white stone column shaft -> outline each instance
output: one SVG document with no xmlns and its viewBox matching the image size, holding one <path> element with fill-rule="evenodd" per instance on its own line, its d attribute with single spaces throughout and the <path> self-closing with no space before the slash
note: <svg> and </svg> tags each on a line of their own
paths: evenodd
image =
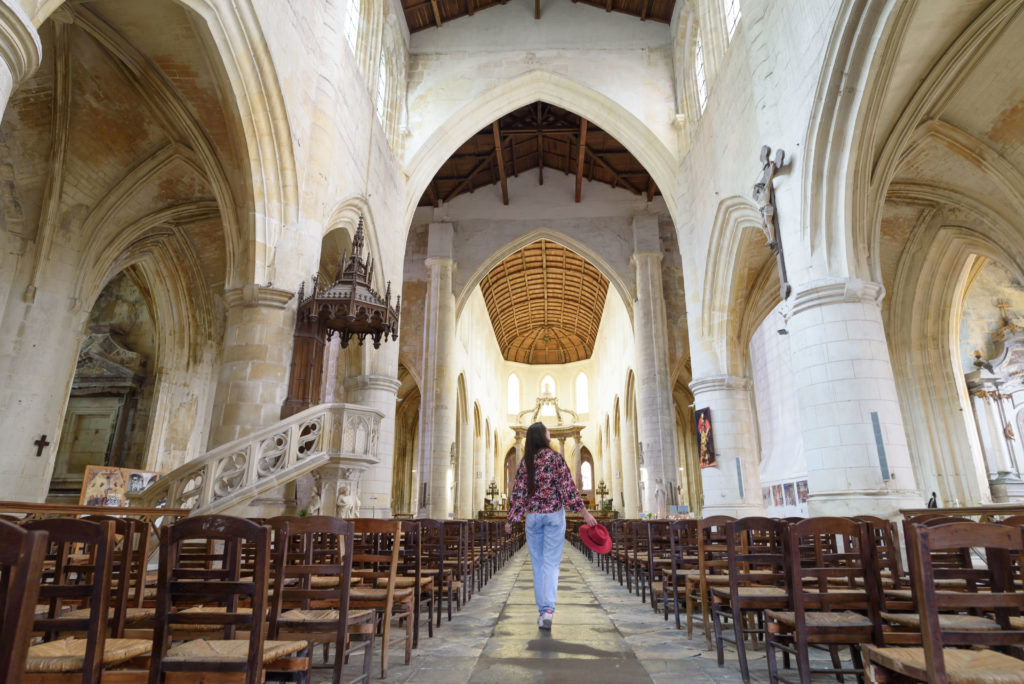
<svg viewBox="0 0 1024 684">
<path fill-rule="evenodd" d="M 423 366 L 423 388 L 421 408 L 419 446 L 420 454 L 418 471 L 422 480 L 429 481 L 429 503 L 426 512 L 430 518 L 443 519 L 453 510 L 454 502 L 449 501 L 448 473 L 451 449 L 455 439 L 456 403 L 457 397 L 455 368 L 451 365 L 454 360 L 456 329 L 455 302 L 452 281 L 455 264 L 451 257 L 452 251 L 453 227 L 449 224 L 431 224 L 428 233 L 428 257 L 425 262 L 429 271 L 429 281 L 424 313 Z"/>
<path fill-rule="evenodd" d="M 382 375 L 362 375 L 346 378 L 345 385 L 348 402 L 376 409 L 383 413 L 378 438 L 378 463 L 363 472 L 358 494 L 361 506 L 360 517 L 390 518 L 392 513 L 391 495 L 394 472 L 394 453 L 396 396 L 401 384 L 396 378 Z"/>
<path fill-rule="evenodd" d="M 637 450 L 633 421 L 627 412 L 623 423 L 619 441 L 621 452 L 622 477 L 621 482 L 623 498 L 625 503 L 625 517 L 636 518 L 641 510 L 641 504 L 639 500 Z"/>
<path fill-rule="evenodd" d="M 0 1 L 0 115 L 5 111 L 11 95 L 22 80 L 34 72 L 38 68 L 42 51 L 39 35 L 31 20 L 24 11 L 10 0 Z"/>
<path fill-rule="evenodd" d="M 704 500 L 701 516 L 726 515 L 737 517 L 765 514 L 760 489 L 758 451 L 752 406 L 752 384 L 750 379 L 727 375 L 711 375 L 690 382 L 696 409 L 711 408 L 712 438 L 718 465 L 700 469 Z"/>
<path fill-rule="evenodd" d="M 643 467 L 647 475 L 647 484 L 644 491 L 643 511 L 654 511 L 656 507 L 654 496 L 658 478 L 662 478 L 666 491 L 674 489 L 678 478 L 675 462 L 675 419 L 668 354 L 668 330 L 661 267 L 662 258 L 657 216 L 639 216 L 634 218 L 634 242 L 635 252 L 632 258 L 636 280 L 636 301 L 634 306 L 636 402 L 639 441 L 643 444 Z"/>
<path fill-rule="evenodd" d="M 915 481 L 881 315 L 882 285 L 854 279 L 828 279 L 797 286 L 787 323 L 796 372 L 795 383 L 799 404 L 808 473 L 810 515 L 868 515 L 896 517 L 900 508 L 920 506 L 922 500 Z"/>
</svg>

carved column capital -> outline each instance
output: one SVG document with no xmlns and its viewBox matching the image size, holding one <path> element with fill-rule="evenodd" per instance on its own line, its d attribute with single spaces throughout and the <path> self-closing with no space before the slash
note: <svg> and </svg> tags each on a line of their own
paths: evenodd
<svg viewBox="0 0 1024 684">
<path fill-rule="evenodd" d="M 256 307 L 266 306 L 274 308 L 284 309 L 295 295 L 293 291 L 261 286 L 254 284 L 249 284 L 239 288 L 230 289 L 225 292 L 225 303 L 228 308 L 243 307 L 249 306 Z"/>
<path fill-rule="evenodd" d="M 724 374 L 716 375 L 706 376 L 692 380 L 689 386 L 694 395 L 706 392 L 729 390 L 751 391 L 753 386 L 750 378 Z"/>
<path fill-rule="evenodd" d="M 395 378 L 384 375 L 375 375 L 370 374 L 349 377 L 345 379 L 344 384 L 346 390 L 359 392 L 374 391 L 382 391 L 390 394 L 395 395 L 401 386 L 401 382 Z"/>
<path fill-rule="evenodd" d="M 818 307 L 836 304 L 869 302 L 879 306 L 884 297 L 885 289 L 881 284 L 854 278 L 830 278 L 810 282 L 797 286 L 792 301 L 791 315 Z"/>
</svg>

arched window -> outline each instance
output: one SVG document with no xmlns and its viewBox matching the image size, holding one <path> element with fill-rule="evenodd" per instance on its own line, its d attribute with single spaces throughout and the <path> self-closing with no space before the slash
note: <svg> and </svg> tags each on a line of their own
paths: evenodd
<svg viewBox="0 0 1024 684">
<path fill-rule="evenodd" d="M 520 385 L 518 377 L 514 373 L 509 375 L 507 385 L 507 412 L 510 414 L 518 414 L 520 411 Z"/>
<path fill-rule="evenodd" d="M 557 396 L 557 387 L 554 378 L 550 375 L 545 375 L 541 381 L 540 385 L 541 395 Z"/>
<path fill-rule="evenodd" d="M 354 53 L 356 52 L 358 39 L 361 8 L 361 0 L 348 0 L 348 4 L 346 11 L 344 25 L 344 35 L 347 42 Z"/>
<path fill-rule="evenodd" d="M 586 491 L 593 491 L 594 488 L 593 483 L 593 465 L 588 461 L 583 461 L 581 465 L 581 490 Z"/>
<path fill-rule="evenodd" d="M 698 34 L 696 42 L 694 57 L 694 71 L 698 101 L 699 107 L 702 114 L 707 104 L 708 96 L 708 91 L 702 42 L 700 35 Z"/>
<path fill-rule="evenodd" d="M 588 379 L 585 373 L 581 372 L 577 376 L 575 382 L 575 404 L 577 413 L 589 413 Z"/>
<path fill-rule="evenodd" d="M 725 22 L 728 39 L 731 40 L 739 23 L 741 16 L 740 0 L 723 0 L 723 5 L 725 17 Z"/>
<path fill-rule="evenodd" d="M 389 80 L 388 65 L 390 60 L 387 59 L 387 50 L 382 50 L 380 56 L 377 72 L 376 98 L 375 103 L 377 117 L 383 127 L 387 128 L 388 91 L 389 89 Z"/>
</svg>

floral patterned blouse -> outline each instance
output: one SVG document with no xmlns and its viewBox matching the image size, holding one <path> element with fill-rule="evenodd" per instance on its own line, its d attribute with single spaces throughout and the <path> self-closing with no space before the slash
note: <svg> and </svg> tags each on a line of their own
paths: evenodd
<svg viewBox="0 0 1024 684">
<path fill-rule="evenodd" d="M 527 513 L 552 513 L 563 507 L 576 512 L 582 512 L 585 506 L 562 455 L 548 448 L 540 450 L 534 455 L 535 471 L 535 492 L 531 498 L 528 491 L 528 476 L 525 458 L 520 462 L 510 499 L 508 522 L 521 522 Z"/>
</svg>

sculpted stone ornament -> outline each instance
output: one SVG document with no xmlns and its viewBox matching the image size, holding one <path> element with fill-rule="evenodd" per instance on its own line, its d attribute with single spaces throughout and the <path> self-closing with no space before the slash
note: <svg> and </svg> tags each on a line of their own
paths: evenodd
<svg viewBox="0 0 1024 684">
<path fill-rule="evenodd" d="M 358 517 L 358 512 L 361 504 L 358 498 L 352 491 L 351 485 L 346 484 L 341 486 L 337 500 L 337 513 L 340 518 L 348 519 Z"/>
<path fill-rule="evenodd" d="M 761 229 L 765 236 L 767 245 L 776 256 L 781 296 L 783 300 L 787 299 L 792 289 L 788 281 L 776 211 L 773 180 L 784 161 L 784 150 L 780 149 L 776 150 L 775 160 L 770 160 L 771 148 L 766 145 L 761 149 L 760 159 L 762 166 L 761 176 L 754 186 L 752 195 L 761 214 L 762 220 Z"/>
</svg>

